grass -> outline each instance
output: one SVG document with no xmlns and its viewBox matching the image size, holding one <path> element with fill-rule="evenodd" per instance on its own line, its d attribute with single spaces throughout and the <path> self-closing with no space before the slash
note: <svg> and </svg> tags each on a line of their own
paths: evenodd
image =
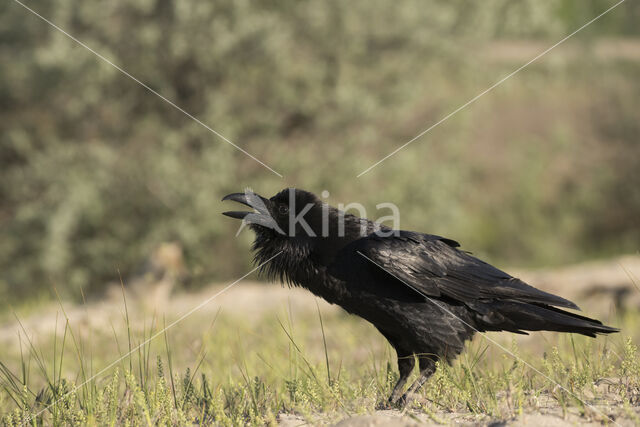
<svg viewBox="0 0 640 427">
<path fill-rule="evenodd" d="M 281 304 L 280 309 L 257 312 L 238 303 L 237 308 L 200 311 L 148 343 L 148 339 L 161 330 L 175 314 L 167 314 L 167 318 L 141 313 L 134 301 L 122 302 L 120 319 L 106 318 L 92 322 L 78 321 L 59 304 L 59 314 L 47 333 L 33 334 L 19 318 L 15 322 L 21 333 L 13 346 L 3 347 L 0 362 L 0 411 L 4 425 L 109 425 L 122 424 L 145 425 L 166 424 L 273 425 L 285 414 L 308 423 L 334 422 L 355 415 L 372 413 L 387 397 L 397 377 L 394 351 L 369 324 L 316 301 L 300 307 L 296 301 Z M 593 340 L 582 336 L 542 333 L 520 339 L 504 333 L 490 335 L 522 359 L 515 359 L 478 335 L 452 366 L 442 365 L 404 414 L 437 422 L 450 422 L 452 417 L 475 421 L 508 420 L 531 411 L 609 423 L 609 416 L 639 421 L 637 407 L 640 403 L 640 359 L 637 334 L 640 312 L 631 312 L 611 322 L 622 327 L 623 334 Z M 114 367 L 101 371 L 116 359 L 120 359 Z M 263 288 L 266 299 L 271 287 Z M 529 367 L 523 360 L 535 367 L 542 375 Z"/>
</svg>

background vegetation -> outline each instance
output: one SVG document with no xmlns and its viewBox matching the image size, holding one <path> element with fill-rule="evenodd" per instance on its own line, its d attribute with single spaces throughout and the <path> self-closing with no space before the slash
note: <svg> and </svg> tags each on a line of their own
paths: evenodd
<svg viewBox="0 0 640 427">
<path fill-rule="evenodd" d="M 211 424 L 224 425 L 325 422 L 375 411 L 387 396 L 397 376 L 393 351 L 372 326 L 300 291 L 242 283 L 153 340 L 148 339 L 220 290 L 198 286 L 234 280 L 250 270 L 249 233 L 233 238 L 238 223 L 221 217 L 221 196 L 248 186 L 267 196 L 289 185 L 330 194 L 330 204 L 361 202 L 375 218 L 377 203 L 394 202 L 401 210 L 401 227 L 447 235 L 492 263 L 533 268 L 638 251 L 640 207 L 640 2 L 629 0 L 360 179 L 356 175 L 615 3 L 609 0 L 365 1 L 132 0 L 28 2 L 24 3 L 282 174 L 278 177 L 11 0 L 0 3 L 0 422 L 6 425 Z M 630 281 L 610 283 L 610 270 L 559 272 L 554 283 L 592 315 L 622 329 L 622 333 L 596 339 L 538 332 L 526 338 L 497 333 L 489 336 L 521 357 L 515 360 L 480 336 L 452 366 L 441 366 L 407 414 L 436 422 L 488 422 L 514 419 L 524 413 L 550 414 L 554 420 L 640 423 L 640 378 L 638 284 L 630 257 L 613 268 L 624 269 Z M 175 282 L 191 285 L 190 292 L 170 293 Z M 571 273 L 581 285 L 565 286 Z"/>
<path fill-rule="evenodd" d="M 639 138 L 640 64 L 637 51 L 620 49 L 615 40 L 638 37 L 639 4 L 630 0 L 402 152 L 360 178 L 355 175 L 614 3 L 607 1 L 433 1 L 277 2 L 144 0 L 103 2 L 60 0 L 55 2 L 25 3 L 284 175 L 282 180 L 10 0 L 0 5 L 0 298 L 3 303 L 51 295 L 51 287 L 79 299 L 79 287 L 89 294 L 103 289 L 108 282 L 132 275 L 161 242 L 174 241 L 183 246 L 193 285 L 243 275 L 249 265 L 248 234 L 233 240 L 236 224 L 221 217 L 220 196 L 249 186 L 267 196 L 288 185 L 331 194 L 329 203 L 360 201 L 375 212 L 375 204 L 389 200 L 401 207 L 401 227 L 448 235 L 462 241 L 465 247 L 496 262 L 533 266 L 638 250 L 640 209 Z"/>
</svg>

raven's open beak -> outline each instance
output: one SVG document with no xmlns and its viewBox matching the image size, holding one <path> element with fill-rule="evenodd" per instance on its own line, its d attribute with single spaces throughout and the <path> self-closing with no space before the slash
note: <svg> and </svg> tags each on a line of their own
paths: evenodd
<svg viewBox="0 0 640 427">
<path fill-rule="evenodd" d="M 269 209 L 271 201 L 256 194 L 250 191 L 243 193 L 233 193 L 223 197 L 222 201 L 230 200 L 238 202 L 254 209 L 256 212 L 238 211 L 231 211 L 223 212 L 223 215 L 238 219 L 241 219 L 246 222 L 263 226 L 269 228 L 274 229 L 279 232 L 284 234 L 276 222 L 273 218 Z"/>
<path fill-rule="evenodd" d="M 222 201 L 230 200 L 235 201 L 250 207 L 255 207 L 250 203 L 249 199 L 245 193 L 232 193 L 222 198 Z M 245 211 L 227 211 L 222 214 L 237 219 L 243 219 L 252 212 Z"/>
</svg>

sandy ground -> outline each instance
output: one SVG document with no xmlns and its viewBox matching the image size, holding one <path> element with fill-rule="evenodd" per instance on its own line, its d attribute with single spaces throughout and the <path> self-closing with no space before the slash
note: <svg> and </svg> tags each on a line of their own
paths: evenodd
<svg viewBox="0 0 640 427">
<path fill-rule="evenodd" d="M 541 289 L 556 293 L 580 303 L 588 315 L 597 316 L 613 310 L 622 310 L 640 307 L 640 293 L 637 288 L 640 284 L 640 256 L 632 255 L 605 261 L 592 262 L 555 269 L 530 271 L 506 270 Z M 170 313 L 174 316 L 185 313 L 211 299 L 199 309 L 200 314 L 215 314 L 221 307 L 226 311 L 239 312 L 242 316 L 259 318 L 266 313 L 278 310 L 285 304 L 300 312 L 315 311 L 317 299 L 306 291 L 248 281 L 244 281 L 224 290 L 228 284 L 215 285 L 194 293 L 180 293 L 152 298 L 159 303 L 155 310 Z M 537 413 L 525 413 L 515 420 L 501 420 L 475 419 L 468 414 L 447 413 L 427 414 L 409 413 L 393 410 L 379 411 L 375 414 L 352 417 L 338 422 L 339 426 L 408 426 L 441 423 L 467 425 L 558 426 L 585 424 L 585 418 L 570 414 L 563 414 L 559 408 L 541 406 Z M 57 322 L 59 329 L 63 324 L 59 305 L 52 304 L 26 316 L 20 316 L 21 325 L 10 319 L 0 327 L 0 346 L 10 346 L 15 344 L 19 331 L 23 328 L 35 337 L 41 334 L 50 334 Z M 110 298 L 80 306 L 65 307 L 65 312 L 71 323 L 80 323 L 92 329 L 110 329 L 109 319 L 122 318 L 123 308 L 121 290 L 115 290 Z M 291 415 L 280 415 L 279 420 L 283 426 L 305 425 L 304 419 Z M 636 425 L 632 420 L 624 418 L 615 421 L 619 425 Z M 341 310 L 337 307 L 320 302 L 322 310 Z M 601 425 L 596 415 L 590 425 Z M 602 407 L 603 413 L 611 413 L 611 408 Z"/>
</svg>

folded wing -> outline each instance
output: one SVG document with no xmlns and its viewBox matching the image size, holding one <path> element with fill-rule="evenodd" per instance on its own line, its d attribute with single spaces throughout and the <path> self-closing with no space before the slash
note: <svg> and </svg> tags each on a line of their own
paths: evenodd
<svg viewBox="0 0 640 427">
<path fill-rule="evenodd" d="M 432 235 L 402 231 L 397 235 L 383 237 L 377 234 L 373 234 L 353 242 L 343 248 L 330 268 L 333 274 L 354 283 L 388 294 L 394 290 L 386 287 L 402 287 L 411 289 L 422 296 L 453 299 L 463 303 L 471 303 L 481 300 L 506 300 L 579 309 L 574 303 L 558 296 L 539 290 L 457 248 L 459 244 L 455 241 Z M 379 284 L 384 282 L 384 290 Z"/>
</svg>

